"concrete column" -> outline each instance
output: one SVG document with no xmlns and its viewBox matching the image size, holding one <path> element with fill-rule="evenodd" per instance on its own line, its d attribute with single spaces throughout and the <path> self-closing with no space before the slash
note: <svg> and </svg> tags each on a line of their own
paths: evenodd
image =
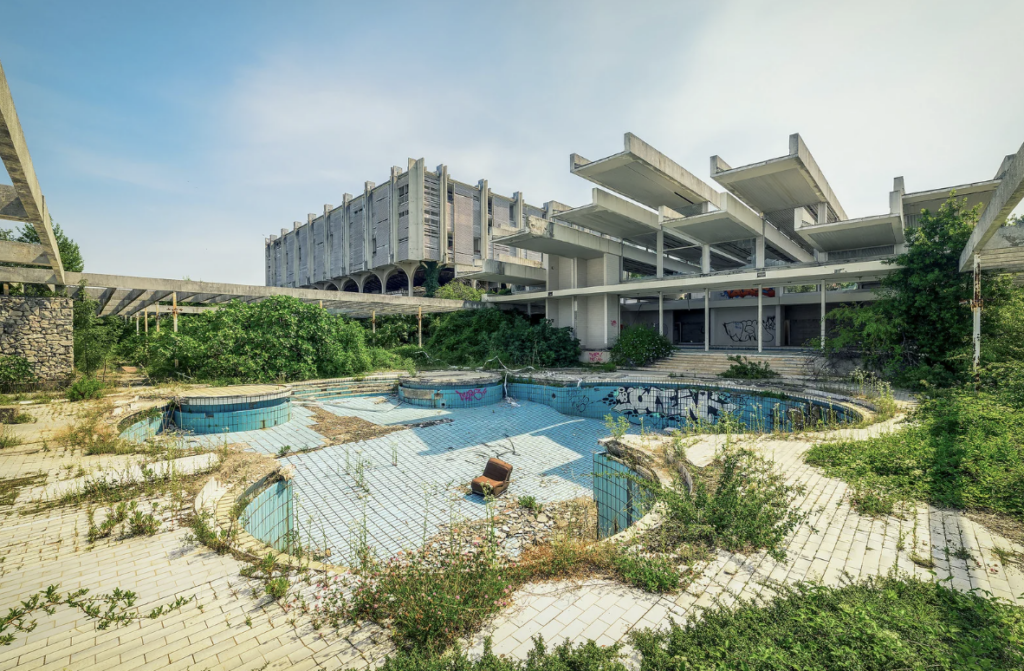
<svg viewBox="0 0 1024 671">
<path fill-rule="evenodd" d="M 763 350 L 763 294 L 762 285 L 758 284 L 757 289 L 757 341 L 758 351 L 760 354 Z"/>
<path fill-rule="evenodd" d="M 136 312 L 136 334 L 138 335 L 140 331 L 140 316 L 138 312 Z"/>
<path fill-rule="evenodd" d="M 702 245 L 701 266 L 701 273 L 706 274 L 711 272 L 711 247 L 707 244 Z"/>
<path fill-rule="evenodd" d="M 364 184 L 364 196 L 362 212 L 362 227 L 363 225 L 364 269 L 368 270 L 373 268 L 373 258 L 374 254 L 373 243 L 373 226 L 370 214 L 372 199 L 372 191 L 375 186 L 374 182 L 366 181 Z"/>
<path fill-rule="evenodd" d="M 391 174 L 389 182 L 390 193 L 389 232 L 389 260 L 394 263 L 398 261 L 398 215 L 399 210 L 397 181 L 401 171 L 401 167 L 395 166 L 391 170 Z"/>
<path fill-rule="evenodd" d="M 173 326 L 173 332 L 178 333 L 178 320 L 177 297 L 177 292 L 172 292 L 172 304 Z"/>
<path fill-rule="evenodd" d="M 350 213 L 350 203 L 353 198 L 351 194 L 343 193 L 342 219 L 341 223 L 342 229 L 342 250 L 344 258 L 342 266 L 342 270 L 343 274 L 350 274 L 353 270 L 350 266 L 351 259 L 350 254 L 350 241 L 349 237 Z"/>
<path fill-rule="evenodd" d="M 420 264 L 416 261 L 407 260 L 400 262 L 397 264 L 406 274 L 408 282 L 408 296 L 413 298 L 414 280 L 415 273 Z"/>
<path fill-rule="evenodd" d="M 755 268 L 765 268 L 765 239 L 763 235 L 756 238 L 755 247 Z"/>
<path fill-rule="evenodd" d="M 409 159 L 409 203 L 409 228 L 408 259 L 425 259 L 425 245 L 424 241 L 425 223 L 425 160 L 421 158 L 415 160 Z"/>
<path fill-rule="evenodd" d="M 323 223 L 323 238 L 324 242 L 323 257 L 324 279 L 331 279 L 333 276 L 332 271 L 331 246 L 331 236 L 330 215 L 333 205 L 329 204 L 324 204 Z"/>
<path fill-rule="evenodd" d="M 706 352 L 709 351 L 710 345 L 710 296 L 709 291 L 706 287 L 704 290 L 704 329 L 705 333 L 704 340 L 704 348 Z"/>
<path fill-rule="evenodd" d="M 823 352 L 825 348 L 826 332 L 826 286 L 825 282 L 821 282 L 820 313 L 820 332 L 821 348 Z"/>
<path fill-rule="evenodd" d="M 480 192 L 479 194 L 481 213 L 481 259 L 490 259 L 490 228 L 489 230 L 490 217 L 488 213 L 489 191 L 487 180 L 481 179 L 478 184 Z"/>
<path fill-rule="evenodd" d="M 664 322 L 663 299 L 663 292 L 659 292 L 658 297 L 659 326 L 659 331 L 660 335 L 664 336 Z"/>
<path fill-rule="evenodd" d="M 664 232 L 662 228 L 659 228 L 656 234 L 656 277 L 660 279 L 664 277 Z"/>
<path fill-rule="evenodd" d="M 439 260 L 442 264 L 454 262 L 449 256 L 448 245 L 448 229 L 451 224 L 448 220 L 448 179 L 447 166 L 442 164 L 437 167 L 439 178 L 439 244 L 440 248 L 439 253 Z"/>
</svg>

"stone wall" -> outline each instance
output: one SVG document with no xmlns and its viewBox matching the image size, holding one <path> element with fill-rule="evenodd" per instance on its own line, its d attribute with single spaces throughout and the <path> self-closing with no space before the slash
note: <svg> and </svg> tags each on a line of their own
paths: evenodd
<svg viewBox="0 0 1024 671">
<path fill-rule="evenodd" d="M 72 300 L 68 298 L 43 298 L 12 296 L 0 296 L 0 354 L 24 356 L 31 364 L 39 381 L 61 381 L 71 378 L 73 371 L 73 351 Z"/>
</svg>

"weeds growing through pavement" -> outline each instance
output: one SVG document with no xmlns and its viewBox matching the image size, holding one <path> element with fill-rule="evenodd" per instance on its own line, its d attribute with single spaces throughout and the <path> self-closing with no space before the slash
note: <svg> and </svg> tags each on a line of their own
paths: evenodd
<svg viewBox="0 0 1024 671">
<path fill-rule="evenodd" d="M 12 431 L 5 425 L 0 425 L 0 449 L 15 447 L 22 444 L 23 440 Z"/>
</svg>

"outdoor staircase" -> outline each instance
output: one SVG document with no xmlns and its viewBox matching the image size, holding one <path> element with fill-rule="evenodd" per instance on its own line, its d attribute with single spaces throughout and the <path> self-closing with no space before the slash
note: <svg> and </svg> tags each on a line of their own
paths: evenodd
<svg viewBox="0 0 1024 671">
<path fill-rule="evenodd" d="M 301 401 L 314 401 L 372 395 L 385 395 L 394 393 L 397 389 L 399 374 L 370 375 L 362 378 L 344 378 L 306 381 L 291 384 L 293 391 L 293 399 Z"/>
<path fill-rule="evenodd" d="M 716 377 L 730 367 L 734 363 L 727 358 L 740 354 L 753 362 L 767 362 L 772 370 L 787 378 L 813 378 L 818 355 L 806 352 L 789 352 L 782 354 L 761 354 L 744 351 L 713 351 L 709 352 L 678 350 L 671 355 L 639 370 L 666 375 L 671 374 L 684 377 Z"/>
</svg>

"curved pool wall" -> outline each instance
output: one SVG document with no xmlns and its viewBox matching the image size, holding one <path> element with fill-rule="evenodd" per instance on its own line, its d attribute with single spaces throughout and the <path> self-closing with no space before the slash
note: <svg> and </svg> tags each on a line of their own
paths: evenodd
<svg viewBox="0 0 1024 671">
<path fill-rule="evenodd" d="M 290 552 L 296 538 L 293 486 L 291 480 L 278 480 L 266 486 L 262 481 L 249 488 L 243 497 L 252 497 L 245 506 L 240 516 L 239 522 L 246 532 L 267 545 L 281 552 Z"/>
<path fill-rule="evenodd" d="M 831 424 L 861 420 L 860 414 L 844 405 L 806 396 L 786 394 L 784 399 L 765 395 L 752 391 L 686 384 L 633 381 L 615 383 L 582 383 L 578 386 L 558 387 L 526 382 L 511 382 L 507 384 L 508 395 L 514 398 L 545 404 L 563 414 L 598 419 L 623 416 L 632 424 L 649 429 L 684 428 L 704 424 L 716 424 L 727 416 L 737 420 L 747 431 L 789 431 L 816 426 L 819 419 Z"/>
<path fill-rule="evenodd" d="M 183 402 L 172 411 L 172 420 L 178 429 L 199 434 L 206 434 L 257 430 L 269 428 L 286 423 L 291 419 L 291 403 L 287 396 L 253 401 L 218 402 L 218 398 L 188 399 L 187 403 Z"/>
<path fill-rule="evenodd" d="M 433 408 L 473 408 L 497 403 L 504 398 L 504 391 L 501 383 L 450 386 L 437 384 L 433 385 L 407 383 L 403 381 L 398 387 L 399 399 L 414 406 Z"/>
<path fill-rule="evenodd" d="M 609 538 L 630 527 L 648 512 L 653 502 L 653 496 L 650 489 L 643 486 L 639 474 L 621 461 L 605 452 L 593 454 L 593 490 L 597 513 L 598 539 Z"/>
</svg>

